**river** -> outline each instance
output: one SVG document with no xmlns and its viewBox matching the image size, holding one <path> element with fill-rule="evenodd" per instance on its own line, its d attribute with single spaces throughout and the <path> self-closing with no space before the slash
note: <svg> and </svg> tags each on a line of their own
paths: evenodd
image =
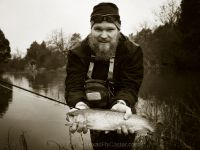
<svg viewBox="0 0 200 150">
<path fill-rule="evenodd" d="M 58 103 L 26 91 L 20 89 L 13 86 L 9 86 L 4 83 L 0 83 L 0 150 L 14 150 L 29 149 L 34 150 L 75 149 L 86 149 L 91 148 L 89 136 L 89 133 L 85 135 L 81 135 L 77 133 L 73 135 L 69 133 L 69 129 L 65 125 L 65 118 L 69 108 L 68 106 Z M 64 97 L 64 87 L 65 73 L 48 72 L 50 73 L 38 74 L 37 76 L 33 76 L 29 74 L 11 73 L 6 73 L 1 76 L 1 80 L 2 80 L 27 89 L 40 94 L 54 99 L 63 103 L 65 102 Z"/>
<path fill-rule="evenodd" d="M 200 133 L 199 129 L 200 123 L 200 117 L 199 113 L 200 109 L 200 73 L 197 71 L 181 71 L 166 70 L 162 71 L 148 71 L 145 75 L 139 94 L 140 98 L 138 103 L 136 106 L 137 113 L 153 121 L 158 127 L 157 135 L 149 146 L 153 149 L 172 149 L 176 148 L 191 149 L 198 147 L 198 141 L 200 141 Z M 22 149 L 22 147 L 28 147 L 28 149 L 38 150 L 53 149 L 91 149 L 89 134 L 81 135 L 76 133 L 72 135 L 68 131 L 68 127 L 65 126 L 65 113 L 69 110 L 68 106 L 58 103 L 18 88 L 1 83 L 0 90 L 0 149 Z M 14 84 L 40 94 L 50 97 L 65 104 L 64 93 L 65 72 L 49 72 L 34 76 L 29 74 L 15 73 L 5 73 L 1 75 L 1 80 Z M 142 147 L 145 149 L 146 144 Z M 135 142 L 141 144 L 141 142 Z"/>
</svg>

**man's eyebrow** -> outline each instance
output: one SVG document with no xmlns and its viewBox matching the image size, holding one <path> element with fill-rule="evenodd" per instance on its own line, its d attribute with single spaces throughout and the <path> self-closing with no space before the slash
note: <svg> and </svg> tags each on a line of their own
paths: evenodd
<svg viewBox="0 0 200 150">
<path fill-rule="evenodd" d="M 103 28 L 99 26 L 95 26 L 94 29 L 101 29 Z"/>
<path fill-rule="evenodd" d="M 97 29 L 114 29 L 116 27 L 110 26 L 104 27 L 96 25 L 94 28 Z"/>
<path fill-rule="evenodd" d="M 115 29 L 115 27 L 106 27 L 106 29 Z"/>
</svg>

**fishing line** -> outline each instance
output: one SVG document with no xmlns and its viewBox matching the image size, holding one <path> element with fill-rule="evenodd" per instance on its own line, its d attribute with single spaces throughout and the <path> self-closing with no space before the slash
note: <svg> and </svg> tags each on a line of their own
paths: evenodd
<svg viewBox="0 0 200 150">
<path fill-rule="evenodd" d="M 7 82 L 0 80 L 1 83 L 4 83 L 10 86 L 12 86 L 20 89 L 34 94 L 45 98 L 58 103 L 65 105 L 68 105 L 65 103 L 52 98 L 45 96 L 40 94 L 27 89 L 21 87 Z M 2 87 L 12 91 L 14 90 L 10 88 L 5 86 L 5 85 L 0 84 L 1 87 L 2 85 Z M 28 95 L 32 97 L 34 96 Z"/>
</svg>

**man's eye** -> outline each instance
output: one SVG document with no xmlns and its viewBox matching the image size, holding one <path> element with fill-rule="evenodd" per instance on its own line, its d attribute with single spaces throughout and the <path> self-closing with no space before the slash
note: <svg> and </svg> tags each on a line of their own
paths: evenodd
<svg viewBox="0 0 200 150">
<path fill-rule="evenodd" d="M 110 32 L 114 30 L 113 28 L 106 29 L 108 30 L 106 31 Z"/>
<path fill-rule="evenodd" d="M 102 31 L 102 29 L 100 28 L 94 28 L 96 32 L 97 31 Z"/>
</svg>

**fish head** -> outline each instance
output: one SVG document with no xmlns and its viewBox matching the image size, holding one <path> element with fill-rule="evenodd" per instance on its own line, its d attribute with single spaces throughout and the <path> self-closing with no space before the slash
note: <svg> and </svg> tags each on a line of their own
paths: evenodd
<svg viewBox="0 0 200 150">
<path fill-rule="evenodd" d="M 66 115 L 67 126 L 68 125 L 72 125 L 75 121 L 76 123 L 76 119 L 78 115 L 79 114 L 75 111 L 77 110 L 73 111 L 75 110 L 71 111 L 69 111 Z"/>
<path fill-rule="evenodd" d="M 68 123 L 69 125 L 73 123 L 74 121 L 74 117 L 68 114 L 66 116 L 67 125 Z"/>
<path fill-rule="evenodd" d="M 81 113 L 84 111 L 80 110 L 74 110 L 76 111 L 71 111 L 66 114 L 66 118 L 67 124 L 65 125 L 72 125 L 74 123 L 80 122 L 84 122 L 85 120 L 84 114 Z"/>
</svg>

